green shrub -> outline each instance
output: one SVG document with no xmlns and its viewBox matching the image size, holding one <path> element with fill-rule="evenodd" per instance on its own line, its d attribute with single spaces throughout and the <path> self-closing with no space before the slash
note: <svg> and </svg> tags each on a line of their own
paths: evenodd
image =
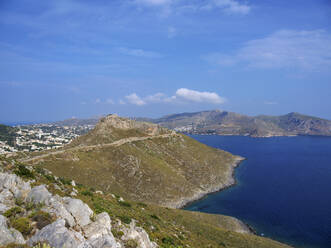
<svg viewBox="0 0 331 248">
<path fill-rule="evenodd" d="M 17 175 L 21 177 L 28 178 L 35 178 L 34 173 L 25 167 L 24 165 L 20 164 L 14 172 Z"/>
<path fill-rule="evenodd" d="M 115 229 L 112 229 L 112 232 L 115 238 L 121 239 L 121 237 L 125 234 L 121 231 L 119 231 Z"/>
<path fill-rule="evenodd" d="M 131 222 L 131 218 L 127 216 L 119 216 L 119 218 L 122 222 L 126 224 L 130 224 Z"/>
<path fill-rule="evenodd" d="M 85 196 L 91 196 L 92 198 L 93 194 L 91 191 L 87 190 L 83 191 L 80 193 Z"/>
<path fill-rule="evenodd" d="M 40 210 L 38 211 L 33 213 L 29 216 L 32 220 L 36 222 L 36 225 L 38 229 L 41 229 L 46 226 L 52 223 L 53 222 L 53 218 L 52 217 L 49 213 Z"/>
<path fill-rule="evenodd" d="M 127 207 L 131 207 L 131 204 L 129 202 L 123 201 L 118 201 L 121 206 Z"/>
<path fill-rule="evenodd" d="M 62 184 L 67 185 L 71 185 L 71 180 L 63 178 L 64 177 L 60 177 L 59 179 L 61 183 L 62 181 Z"/>
<path fill-rule="evenodd" d="M 18 214 L 22 213 L 24 210 L 21 208 L 16 206 L 6 211 L 3 215 L 8 218 L 14 217 Z"/>
<path fill-rule="evenodd" d="M 153 214 L 149 216 L 152 216 L 150 217 L 155 219 L 157 220 L 160 220 L 158 216 L 154 214 Z"/>
<path fill-rule="evenodd" d="M 174 241 L 172 237 L 166 237 L 162 238 L 162 243 L 164 244 L 171 245 L 175 245 Z"/>
<path fill-rule="evenodd" d="M 15 219 L 11 222 L 11 226 L 22 233 L 22 234 L 26 236 L 30 234 L 32 230 L 31 224 L 29 219 L 25 217 L 22 217 Z"/>
</svg>

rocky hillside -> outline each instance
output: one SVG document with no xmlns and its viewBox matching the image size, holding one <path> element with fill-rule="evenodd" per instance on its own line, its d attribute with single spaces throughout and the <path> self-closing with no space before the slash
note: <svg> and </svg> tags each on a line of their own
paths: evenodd
<svg viewBox="0 0 331 248">
<path fill-rule="evenodd" d="M 65 148 L 41 153 L 31 153 L 20 161 L 34 165 L 40 165 L 58 175 L 67 178 L 71 178 L 80 183 L 85 184 L 105 192 L 111 191 L 131 200 L 156 204 L 169 207 L 181 207 L 189 202 L 200 198 L 204 195 L 227 187 L 235 183 L 232 175 L 234 169 L 243 158 L 231 154 L 227 152 L 206 146 L 186 136 L 151 123 L 139 122 L 119 117 L 115 115 L 111 115 L 102 119 L 91 132 L 78 138 Z"/>
<path fill-rule="evenodd" d="M 151 119 L 149 120 L 162 126 L 179 131 L 194 134 L 208 134 L 231 135 L 246 135 L 256 137 L 287 136 L 300 135 L 314 135 L 331 136 L 331 121 L 315 117 L 308 116 L 297 113 L 291 113 L 280 116 L 257 116 L 253 117 L 225 111 L 213 110 L 215 111 L 207 111 L 192 113 L 186 113 L 170 115 L 157 119 Z"/>
<path fill-rule="evenodd" d="M 148 204 L 128 201 L 115 194 L 102 192 L 67 179 L 56 176 L 49 171 L 39 166 L 25 166 L 12 157 L 0 157 L 0 247 L 9 248 L 21 248 L 26 247 L 43 248 L 74 248 L 78 247 L 95 248 L 152 248 L 156 247 L 165 248 L 201 247 L 274 248 L 289 247 L 272 240 L 252 235 L 245 225 L 233 218 L 219 215 L 213 215 L 166 208 Z"/>
</svg>

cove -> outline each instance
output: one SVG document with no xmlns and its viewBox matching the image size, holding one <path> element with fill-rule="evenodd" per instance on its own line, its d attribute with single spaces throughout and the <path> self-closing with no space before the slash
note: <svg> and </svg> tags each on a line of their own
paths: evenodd
<svg viewBox="0 0 331 248">
<path fill-rule="evenodd" d="M 185 209 L 195 211 L 227 215 L 236 217 L 249 225 L 260 235 L 267 237 L 301 248 L 311 247 L 322 248 L 331 247 L 331 137 L 312 137 L 308 136 L 286 137 L 258 138 L 239 136 L 195 135 L 191 135 L 191 137 L 207 145 L 228 151 L 246 158 L 236 170 L 235 175 L 237 184 L 223 191 L 217 192 L 189 205 Z"/>
</svg>

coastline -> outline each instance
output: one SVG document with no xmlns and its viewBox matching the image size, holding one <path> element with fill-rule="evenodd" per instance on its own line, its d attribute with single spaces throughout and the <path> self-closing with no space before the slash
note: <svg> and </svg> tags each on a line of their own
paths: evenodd
<svg viewBox="0 0 331 248">
<path fill-rule="evenodd" d="M 232 164 L 231 165 L 231 171 L 230 178 L 228 178 L 228 182 L 224 184 L 223 182 L 221 185 L 214 186 L 205 191 L 200 192 L 192 197 L 180 200 L 178 201 L 181 203 L 177 203 L 177 207 L 176 205 L 175 208 L 182 209 L 193 203 L 201 200 L 208 196 L 208 195 L 223 191 L 237 184 L 237 181 L 235 177 L 235 169 L 239 167 L 240 165 L 246 158 L 239 156 L 234 156 L 236 157 Z"/>
<path fill-rule="evenodd" d="M 231 171 L 230 176 L 227 183 L 215 186 L 212 187 L 207 190 L 194 195 L 193 197 L 186 198 L 181 200 L 175 204 L 175 208 L 185 210 L 184 208 L 190 205 L 195 202 L 200 201 L 205 198 L 209 196 L 208 195 L 220 192 L 236 185 L 237 181 L 235 177 L 235 169 L 239 167 L 242 162 L 246 160 L 246 158 L 236 155 L 234 160 L 231 165 Z M 241 227 L 235 232 L 244 233 L 255 234 L 256 236 L 256 231 L 249 225 L 246 223 L 235 217 L 229 216 L 229 217 L 233 219 L 236 224 Z"/>
</svg>

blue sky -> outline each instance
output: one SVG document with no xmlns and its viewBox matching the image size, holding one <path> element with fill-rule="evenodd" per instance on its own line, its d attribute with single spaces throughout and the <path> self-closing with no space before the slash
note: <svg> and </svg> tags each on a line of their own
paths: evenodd
<svg viewBox="0 0 331 248">
<path fill-rule="evenodd" d="M 331 2 L 327 0 L 278 0 L 120 0 L 104 1 L 72 0 L 36 1 L 26 0 L 0 0 L 0 122 L 61 120 L 75 116 L 83 118 L 102 114 L 115 113 L 125 116 L 139 116 L 156 117 L 172 113 L 197 111 L 211 109 L 220 109 L 252 115 L 264 114 L 277 115 L 295 111 L 331 119 Z"/>
</svg>

